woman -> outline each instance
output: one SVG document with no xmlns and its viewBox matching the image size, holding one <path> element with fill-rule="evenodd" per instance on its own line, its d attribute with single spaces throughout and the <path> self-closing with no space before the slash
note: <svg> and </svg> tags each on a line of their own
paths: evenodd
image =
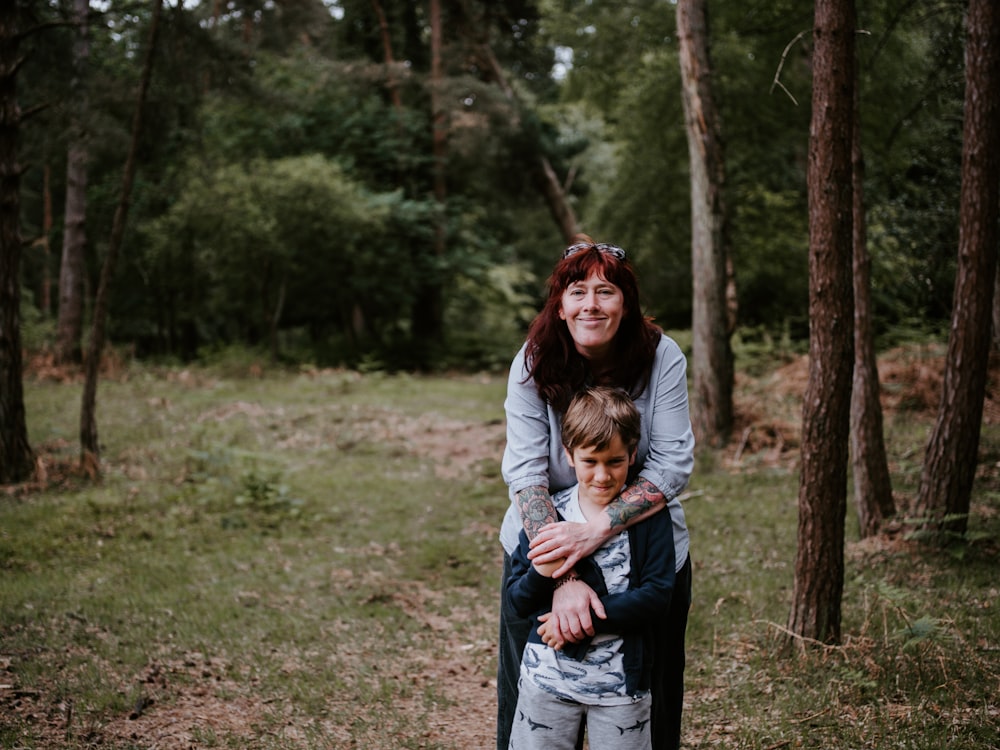
<svg viewBox="0 0 1000 750">
<path fill-rule="evenodd" d="M 694 440 L 689 419 L 685 359 L 678 345 L 641 314 L 637 278 L 622 249 L 583 237 L 566 249 L 549 280 L 548 300 L 528 331 L 527 341 L 512 362 L 505 404 L 508 436 L 501 469 L 512 501 L 499 535 L 504 548 L 504 583 L 510 574 L 510 557 L 523 527 L 532 541 L 530 557 L 537 566 L 546 566 L 555 578 L 571 578 L 555 590 L 548 637 L 557 642 L 576 642 L 593 633 L 592 616 L 605 616 L 599 599 L 585 583 L 574 579 L 573 567 L 613 534 L 666 507 L 671 516 L 678 571 L 669 612 L 663 613 L 652 677 L 652 734 L 654 750 L 679 747 L 683 691 L 684 641 L 691 586 L 688 536 L 684 514 L 677 497 L 687 483 L 693 467 Z M 642 417 L 642 432 L 635 464 L 623 493 L 602 514 L 587 523 L 559 523 L 549 495 L 576 482 L 559 440 L 561 416 L 575 393 L 589 384 L 622 387 L 632 395 Z M 518 671 L 530 624 L 502 605 L 500 623 L 497 748 L 507 750 L 517 693 Z"/>
</svg>

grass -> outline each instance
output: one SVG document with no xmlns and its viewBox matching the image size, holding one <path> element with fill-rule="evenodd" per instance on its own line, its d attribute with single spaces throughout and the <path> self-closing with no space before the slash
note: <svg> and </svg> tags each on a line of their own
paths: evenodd
<svg viewBox="0 0 1000 750">
<path fill-rule="evenodd" d="M 20 488 L 0 498 L 0 748 L 254 747 L 259 748 L 468 748 L 492 744 L 496 610 L 500 557 L 496 534 L 507 496 L 497 468 L 502 442 L 503 378 L 481 376 L 423 377 L 307 371 L 246 378 L 206 371 L 133 367 L 100 386 L 98 416 L 105 466 L 104 480 L 95 484 L 66 470 L 75 457 L 79 385 L 37 381 L 25 383 L 30 437 L 50 471 L 46 488 Z M 689 628 L 685 748 L 979 748 L 1000 746 L 1000 600 L 996 575 L 1000 532 L 999 431 L 984 425 L 981 468 L 967 540 L 942 548 L 920 546 L 900 533 L 859 543 L 849 513 L 842 645 L 790 644 L 785 629 L 793 579 L 798 481 L 794 435 L 773 436 L 798 419 L 795 396 L 782 396 L 770 372 L 741 383 L 741 396 L 768 414 L 740 450 L 700 455 L 686 508 L 692 539 L 695 597 Z M 910 492 L 917 481 L 927 414 L 901 410 L 886 421 L 895 482 Z"/>
</svg>

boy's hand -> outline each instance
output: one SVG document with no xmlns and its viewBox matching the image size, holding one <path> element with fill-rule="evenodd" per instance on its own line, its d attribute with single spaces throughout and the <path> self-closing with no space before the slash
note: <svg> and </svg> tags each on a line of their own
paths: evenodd
<svg viewBox="0 0 1000 750">
<path fill-rule="evenodd" d="M 575 643 L 581 641 L 587 636 L 592 636 L 595 632 L 592 615 L 606 620 L 606 612 L 603 604 L 597 594 L 582 580 L 577 579 L 558 587 L 553 593 L 552 611 L 547 619 L 552 638 L 558 641 Z"/>
<path fill-rule="evenodd" d="M 539 617 L 540 626 L 537 631 L 543 642 L 548 646 L 557 651 L 561 650 L 565 644 L 563 640 L 556 638 L 552 628 L 548 621 L 552 613 L 545 613 Z"/>
<path fill-rule="evenodd" d="M 536 571 L 542 575 L 549 578 L 553 577 L 554 572 L 558 570 L 565 562 L 565 558 L 560 558 L 554 561 L 542 563 L 534 560 L 532 564 Z"/>
</svg>

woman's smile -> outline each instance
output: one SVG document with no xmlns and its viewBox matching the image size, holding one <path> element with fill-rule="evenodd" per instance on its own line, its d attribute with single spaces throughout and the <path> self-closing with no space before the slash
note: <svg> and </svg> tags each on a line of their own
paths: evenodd
<svg viewBox="0 0 1000 750">
<path fill-rule="evenodd" d="M 566 323 L 570 334 L 580 354 L 589 359 L 600 359 L 608 353 L 624 314 L 624 301 L 620 288 L 594 273 L 585 280 L 573 283 L 563 292 L 559 314 Z"/>
</svg>

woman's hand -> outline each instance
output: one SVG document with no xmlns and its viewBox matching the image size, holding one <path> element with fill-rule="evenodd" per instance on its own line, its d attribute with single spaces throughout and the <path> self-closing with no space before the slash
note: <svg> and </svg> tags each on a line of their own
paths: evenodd
<svg viewBox="0 0 1000 750">
<path fill-rule="evenodd" d="M 586 523 L 564 522 L 551 523 L 542 527 L 530 543 L 529 559 L 538 567 L 557 562 L 563 557 L 562 565 L 551 572 L 552 577 L 560 577 L 571 570 L 578 561 L 594 552 L 609 537 L 610 527 L 610 520 L 606 513 L 600 513 Z"/>
<path fill-rule="evenodd" d="M 552 611 L 538 618 L 542 624 L 537 631 L 544 642 L 557 650 L 567 642 L 578 642 L 595 633 L 592 615 L 605 620 L 606 613 L 603 605 L 596 593 L 583 581 L 576 579 L 560 586 L 554 591 Z"/>
</svg>

